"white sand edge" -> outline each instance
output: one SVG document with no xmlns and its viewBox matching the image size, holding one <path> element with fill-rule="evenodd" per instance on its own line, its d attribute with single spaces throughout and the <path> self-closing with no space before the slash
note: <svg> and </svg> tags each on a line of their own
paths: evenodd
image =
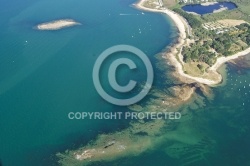
<svg viewBox="0 0 250 166">
<path fill-rule="evenodd" d="M 213 5 L 219 3 L 217 2 L 204 2 L 206 3 L 201 3 L 202 6 L 208 6 Z"/>
<path fill-rule="evenodd" d="M 81 25 L 81 24 L 71 19 L 64 19 L 60 20 L 56 20 L 40 24 L 35 27 L 39 30 L 58 30 L 64 28 L 73 26 L 77 25 Z"/>
</svg>

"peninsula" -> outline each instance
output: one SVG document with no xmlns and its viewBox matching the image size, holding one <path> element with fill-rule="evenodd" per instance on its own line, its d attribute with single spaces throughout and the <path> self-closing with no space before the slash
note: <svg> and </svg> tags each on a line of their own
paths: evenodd
<svg viewBox="0 0 250 166">
<path fill-rule="evenodd" d="M 81 25 L 81 24 L 71 19 L 60 19 L 62 20 L 57 20 L 53 21 L 40 24 L 35 27 L 39 30 L 57 30 L 62 29 L 68 27 L 74 26 L 77 25 Z"/>
<path fill-rule="evenodd" d="M 224 19 L 221 15 L 225 12 L 235 12 L 234 10 L 230 11 L 222 11 L 219 13 L 212 13 L 207 16 L 203 16 L 191 14 L 184 11 L 180 8 L 186 3 L 181 3 L 182 1 L 177 2 L 173 0 L 169 0 L 168 2 L 160 0 L 141 0 L 136 5 L 139 9 L 155 12 L 159 12 L 167 14 L 172 19 L 179 31 L 179 37 L 175 44 L 166 52 L 164 53 L 162 57 L 167 60 L 170 64 L 174 66 L 176 70 L 175 75 L 182 81 L 188 83 L 196 82 L 209 85 L 211 86 L 219 84 L 222 80 L 222 76 L 217 71 L 220 66 L 226 62 L 244 55 L 250 53 L 250 26 L 248 22 L 250 20 L 241 20 L 228 17 Z M 222 24 L 231 18 L 231 24 Z M 212 2 L 210 3 L 202 4 L 204 7 L 217 2 Z M 219 15 L 215 20 L 213 16 L 215 14 Z M 241 7 L 239 3 L 237 6 Z M 245 16 L 245 13 L 241 14 Z"/>
</svg>

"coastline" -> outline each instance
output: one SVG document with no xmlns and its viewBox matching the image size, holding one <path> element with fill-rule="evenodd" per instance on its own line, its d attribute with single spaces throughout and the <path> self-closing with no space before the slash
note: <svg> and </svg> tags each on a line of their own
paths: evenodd
<svg viewBox="0 0 250 166">
<path fill-rule="evenodd" d="M 241 56 L 247 55 L 250 51 L 250 47 L 243 51 L 237 53 L 233 55 L 227 57 L 223 57 L 217 58 L 217 60 L 215 64 L 209 68 L 208 69 L 209 73 L 213 73 L 217 78 L 214 80 L 199 77 L 195 77 L 187 74 L 183 71 L 182 60 L 178 60 L 176 56 L 177 53 L 178 58 L 182 57 L 181 53 L 179 53 L 178 52 L 178 50 L 182 49 L 183 46 L 185 42 L 187 35 L 185 28 L 185 22 L 183 22 L 184 18 L 183 17 L 167 8 L 163 9 L 154 9 L 148 8 L 142 5 L 147 1 L 145 0 L 140 0 L 134 5 L 139 9 L 154 12 L 158 12 L 167 14 L 172 20 L 175 24 L 179 31 L 179 35 L 178 42 L 173 45 L 168 51 L 164 53 L 163 58 L 168 60 L 172 66 L 173 65 L 175 68 L 177 73 L 180 80 L 190 80 L 187 82 L 195 82 L 212 86 L 220 84 L 222 81 L 222 76 L 217 71 L 219 67 L 228 61 L 235 59 L 236 59 Z"/>
<path fill-rule="evenodd" d="M 247 48 L 246 50 L 239 52 L 233 55 L 227 57 L 223 57 L 217 58 L 217 60 L 215 64 L 211 67 L 210 66 L 210 70 L 217 70 L 220 66 L 228 61 L 236 59 L 242 56 L 244 56 L 250 53 L 250 48 Z"/>
</svg>

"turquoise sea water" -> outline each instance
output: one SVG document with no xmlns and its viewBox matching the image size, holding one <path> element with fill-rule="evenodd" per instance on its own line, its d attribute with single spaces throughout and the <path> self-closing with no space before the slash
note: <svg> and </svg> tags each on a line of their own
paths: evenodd
<svg viewBox="0 0 250 166">
<path fill-rule="evenodd" d="M 119 120 L 68 120 L 68 113 L 73 111 L 104 112 L 122 111 L 129 110 L 125 107 L 119 107 L 109 104 L 100 97 L 95 90 L 92 80 L 92 69 L 95 62 L 100 53 L 109 47 L 119 44 L 127 44 L 135 46 L 144 51 L 155 65 L 157 61 L 153 56 L 172 43 L 177 35 L 177 31 L 170 19 L 160 14 L 144 12 L 145 14 L 130 6 L 135 0 L 119 1 L 112 0 L 108 1 L 89 0 L 81 1 L 77 0 L 69 1 L 65 0 L 61 1 L 27 1 L 18 2 L 12 1 L 1 1 L 0 10 L 0 131 L 0 159 L 3 166 L 10 166 L 23 165 L 27 166 L 42 165 L 56 165 L 55 153 L 76 148 L 95 138 L 100 133 L 107 133 L 128 127 L 128 121 Z M 175 141 L 163 141 L 152 150 L 137 156 L 125 158 L 110 162 L 97 163 L 100 165 L 179 165 L 187 163 L 193 165 L 249 165 L 248 155 L 249 143 L 249 96 L 250 92 L 249 81 L 249 70 L 245 69 L 242 74 L 237 73 L 238 69 L 228 68 L 227 85 L 214 88 L 215 98 L 211 101 L 204 99 L 205 107 L 200 106 L 194 107 L 185 107 L 185 111 L 191 118 L 184 122 L 180 129 L 187 131 L 196 128 L 188 139 L 196 139 L 196 133 L 203 133 L 207 136 L 201 143 L 193 146 L 182 144 L 179 152 L 181 160 L 166 153 L 169 147 L 179 143 Z M 53 32 L 37 31 L 33 27 L 39 23 L 64 18 L 73 18 L 83 25 Z M 154 65 L 156 73 L 155 86 L 163 86 L 165 81 L 161 79 L 158 70 Z M 204 155 L 204 159 L 194 160 L 199 154 Z M 144 77 L 143 71 L 134 76 Z M 194 150 L 186 151 L 186 146 Z M 180 137 L 186 134 L 178 132 Z"/>
<path fill-rule="evenodd" d="M 127 108 L 113 106 L 105 101 L 97 94 L 92 81 L 92 70 L 95 61 L 101 52 L 110 47 L 119 44 L 126 44 L 135 46 L 142 50 L 153 60 L 153 56 L 172 41 L 176 36 L 176 29 L 166 16 L 152 13 L 142 12 L 130 6 L 134 1 L 106 1 L 88 0 L 60 1 L 24 1 L 20 2 L 12 1 L 2 1 L 0 19 L 0 109 L 1 113 L 0 120 L 1 131 L 0 136 L 0 159 L 4 165 L 48 165 L 54 160 L 51 156 L 57 152 L 85 143 L 101 132 L 108 132 L 126 127 L 127 121 L 89 120 L 73 121 L 68 119 L 68 112 L 89 112 L 122 111 Z M 71 18 L 82 23 L 82 25 L 54 32 L 37 31 L 33 27 L 39 23 L 64 18 Z M 123 16 L 119 14 L 129 14 Z"/>
</svg>

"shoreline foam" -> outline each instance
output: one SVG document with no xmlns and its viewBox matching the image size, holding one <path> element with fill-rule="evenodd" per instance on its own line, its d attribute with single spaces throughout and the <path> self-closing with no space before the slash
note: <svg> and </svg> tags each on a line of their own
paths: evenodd
<svg viewBox="0 0 250 166">
<path fill-rule="evenodd" d="M 192 81 L 212 86 L 212 85 L 216 85 L 222 82 L 222 76 L 217 71 L 220 66 L 230 60 L 235 59 L 241 56 L 248 55 L 246 54 L 250 53 L 250 48 L 247 49 L 241 52 L 239 52 L 235 54 L 228 57 L 222 57 L 218 58 L 216 62 L 213 66 L 208 69 L 208 71 L 218 76 L 216 80 L 212 80 L 199 77 L 194 77 L 190 75 L 184 73 L 182 64 L 178 61 L 176 57 L 175 57 L 178 52 L 177 49 L 181 49 L 185 42 L 186 37 L 187 35 L 185 31 L 185 25 L 182 20 L 184 19 L 183 17 L 172 11 L 168 9 L 161 9 L 163 10 L 155 9 L 148 8 L 142 5 L 147 0 L 139 0 L 137 4 L 134 5 L 139 9 L 145 10 L 147 11 L 164 13 L 168 15 L 172 20 L 175 24 L 179 31 L 179 36 L 178 41 L 170 50 L 170 51 L 165 52 L 165 55 L 163 55 L 163 58 L 168 59 L 170 62 L 175 68 L 177 73 L 178 73 L 179 77 L 183 77 L 185 79 L 191 79 Z M 176 56 L 180 57 L 180 54 Z"/>
</svg>

